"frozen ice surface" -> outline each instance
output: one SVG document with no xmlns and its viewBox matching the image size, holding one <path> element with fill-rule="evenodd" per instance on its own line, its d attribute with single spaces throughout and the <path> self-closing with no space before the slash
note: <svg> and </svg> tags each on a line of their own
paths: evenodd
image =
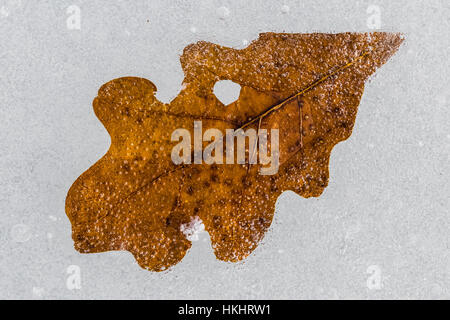
<svg viewBox="0 0 450 320">
<path fill-rule="evenodd" d="M 223 80 L 216 82 L 216 83 L 213 90 L 214 94 L 224 105 L 228 105 L 237 100 L 239 97 L 241 86 L 238 84 L 230 80 Z"/>
<path fill-rule="evenodd" d="M 24 224 L 16 224 L 18 225 L 14 225 L 11 230 L 11 239 L 16 242 L 25 242 L 29 240 L 31 236 L 29 226 L 28 226 Z"/>
<path fill-rule="evenodd" d="M 0 175 L 3 181 L 0 190 L 1 283 L 0 298 L 140 298 L 149 299 L 204 298 L 369 298 L 450 298 L 449 241 L 449 119 L 449 4 L 448 0 L 412 1 L 271 1 L 145 1 L 76 0 L 81 12 L 81 30 L 67 30 L 66 10 L 74 1 L 10 1 L 1 2 L 0 19 L 0 132 Z M 74 250 L 70 225 L 64 211 L 66 193 L 73 181 L 107 151 L 110 143 L 108 134 L 93 113 L 92 101 L 101 85 L 114 78 L 131 75 L 148 78 L 158 86 L 158 97 L 170 102 L 180 91 L 183 78 L 179 57 L 186 45 L 202 39 L 231 47 L 242 47 L 242 39 L 255 40 L 260 32 L 369 32 L 367 8 L 374 3 L 381 8 L 381 31 L 404 32 L 406 40 L 402 48 L 366 85 L 351 138 L 335 147 L 330 160 L 330 184 L 320 198 L 304 199 L 291 192 L 285 193 L 278 199 L 274 221 L 262 244 L 243 263 L 231 264 L 216 260 L 208 241 L 196 241 L 181 263 L 164 273 L 151 273 L 140 268 L 128 252 L 113 252 L 83 255 Z M 66 286 L 69 265 L 79 265 L 82 289 L 69 290 Z M 16 225 L 27 225 L 29 233 L 23 233 Z M 283 14 L 282 5 L 289 6 L 289 14 Z M 229 11 L 217 12 L 223 6 Z"/>
</svg>

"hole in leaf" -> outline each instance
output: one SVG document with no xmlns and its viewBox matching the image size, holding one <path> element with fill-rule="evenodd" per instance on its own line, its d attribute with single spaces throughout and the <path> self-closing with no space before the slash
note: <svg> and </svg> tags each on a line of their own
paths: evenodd
<svg viewBox="0 0 450 320">
<path fill-rule="evenodd" d="M 239 96 L 241 88 L 242 87 L 238 84 L 230 80 L 221 80 L 216 83 L 214 87 L 213 91 L 218 100 L 220 100 L 224 105 L 228 105 L 237 100 Z"/>
</svg>

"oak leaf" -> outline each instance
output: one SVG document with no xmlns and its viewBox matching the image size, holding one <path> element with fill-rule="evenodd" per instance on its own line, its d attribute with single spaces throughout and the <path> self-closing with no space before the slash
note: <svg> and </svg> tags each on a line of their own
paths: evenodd
<svg viewBox="0 0 450 320">
<path fill-rule="evenodd" d="M 181 93 L 168 105 L 155 99 L 156 86 L 147 79 L 131 77 L 114 79 L 101 87 L 93 103 L 95 113 L 111 136 L 111 146 L 105 155 L 74 182 L 66 197 L 66 212 L 72 224 L 72 234 L 76 249 L 83 253 L 117 250 L 128 250 L 133 254 L 141 267 L 154 271 L 164 270 L 180 261 L 191 245 L 184 231 L 194 221 L 202 221 L 210 236 L 215 255 L 220 260 L 235 262 L 244 259 L 255 249 L 271 224 L 276 200 L 283 191 L 291 190 L 304 197 L 318 197 L 328 184 L 328 165 L 331 151 L 335 144 L 350 137 L 366 79 L 397 51 L 403 39 L 401 35 L 392 33 L 288 34 L 265 33 L 243 50 L 237 50 L 206 42 L 199 42 L 186 47 L 180 59 L 185 76 Z M 223 131 L 230 128 L 279 129 L 279 171 L 273 175 L 259 175 L 260 165 L 220 164 L 174 164 L 171 158 L 171 151 L 176 142 L 171 141 L 172 131 L 183 127 L 193 133 L 195 120 L 201 120 L 203 129 L 216 128 Z M 231 80 L 242 87 L 237 101 L 225 107 L 213 94 L 214 84 L 220 80 Z M 247 149 L 247 160 L 252 153 Z"/>
</svg>

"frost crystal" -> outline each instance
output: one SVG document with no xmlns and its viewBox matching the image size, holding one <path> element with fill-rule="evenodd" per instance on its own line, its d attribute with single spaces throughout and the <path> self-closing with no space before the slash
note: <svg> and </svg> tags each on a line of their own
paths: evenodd
<svg viewBox="0 0 450 320">
<path fill-rule="evenodd" d="M 180 227 L 181 232 L 184 234 L 189 241 L 198 241 L 198 234 L 204 231 L 205 227 L 202 220 L 197 216 L 194 216 L 189 223 L 183 224 Z"/>
</svg>

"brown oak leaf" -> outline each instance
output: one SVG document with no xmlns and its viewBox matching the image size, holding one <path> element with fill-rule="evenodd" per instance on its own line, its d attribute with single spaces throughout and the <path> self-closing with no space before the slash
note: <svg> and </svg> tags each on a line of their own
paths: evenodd
<svg viewBox="0 0 450 320">
<path fill-rule="evenodd" d="M 66 197 L 66 212 L 72 224 L 72 234 L 76 249 L 82 253 L 101 252 L 111 250 L 128 250 L 133 254 L 141 267 L 154 271 L 164 270 L 180 261 L 191 246 L 185 231 L 187 225 L 201 220 L 210 236 L 214 252 L 218 259 L 233 262 L 244 259 L 255 249 L 271 224 L 276 200 L 283 191 L 291 190 L 304 197 L 318 197 L 329 183 L 328 163 L 333 146 L 348 138 L 351 134 L 366 79 L 395 53 L 403 40 L 402 35 L 393 33 L 287 34 L 265 33 L 243 50 L 237 50 L 206 42 L 199 42 L 186 47 L 180 59 L 185 76 L 181 93 L 168 105 L 155 99 L 156 86 L 147 79 L 131 77 L 115 79 L 103 85 L 93 103 L 95 113 L 111 136 L 111 146 L 105 155 L 74 182 Z M 202 121 L 203 130 L 216 128 L 224 132 L 228 129 L 279 129 L 279 171 L 272 175 L 260 175 L 261 164 L 175 164 L 171 158 L 172 148 L 178 143 L 171 140 L 171 134 L 180 127 L 194 133 L 194 121 Z M 218 80 L 230 80 L 242 86 L 238 100 L 225 107 L 214 95 L 213 88 Z M 246 148 L 246 162 L 255 155 L 253 151 Z"/>
</svg>

